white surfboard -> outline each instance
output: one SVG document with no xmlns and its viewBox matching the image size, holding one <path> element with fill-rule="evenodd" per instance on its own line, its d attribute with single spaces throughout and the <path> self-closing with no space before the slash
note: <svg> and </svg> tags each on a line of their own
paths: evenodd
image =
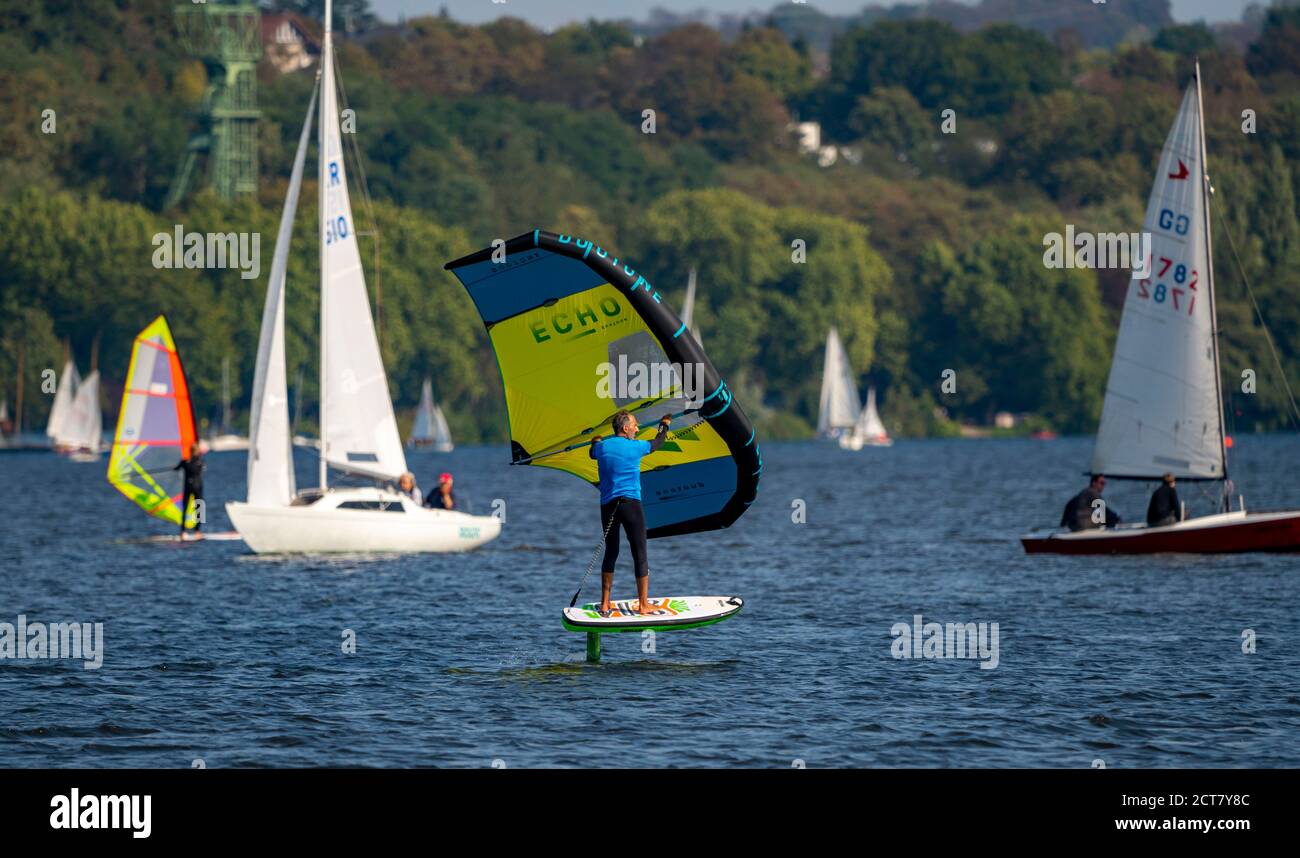
<svg viewBox="0 0 1300 858">
<path fill-rule="evenodd" d="M 635 613 L 636 599 L 611 601 L 611 610 L 606 613 L 598 612 L 595 602 L 563 610 L 563 626 L 570 631 L 607 633 L 639 631 L 648 629 L 663 630 L 689 629 L 716 623 L 735 615 L 743 608 L 744 600 L 738 596 L 676 596 L 650 599 L 655 608 L 653 613 L 646 615 Z"/>
</svg>

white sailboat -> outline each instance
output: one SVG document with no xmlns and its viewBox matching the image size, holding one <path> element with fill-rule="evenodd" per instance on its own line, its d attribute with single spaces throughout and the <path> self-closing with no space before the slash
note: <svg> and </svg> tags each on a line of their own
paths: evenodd
<svg viewBox="0 0 1300 858">
<path fill-rule="evenodd" d="M 208 439 L 208 447 L 211 452 L 222 452 L 243 451 L 249 449 L 249 439 L 240 435 L 232 430 L 232 416 L 230 386 L 230 357 L 225 356 L 222 363 L 222 419 L 217 433 Z"/>
<path fill-rule="evenodd" d="M 321 282 L 320 381 L 321 444 L 318 488 L 296 493 L 289 423 L 284 342 L 285 271 L 316 96 L 308 109 L 295 160 L 270 272 L 255 373 L 250 426 L 247 501 L 226 504 L 231 520 L 248 545 L 257 553 L 378 552 L 441 552 L 473 549 L 500 535 L 498 518 L 424 508 L 388 486 L 345 488 L 328 486 L 329 468 L 378 481 L 394 481 L 407 470 L 364 281 L 347 186 L 334 69 L 330 0 L 326 0 L 319 80 L 319 224 Z"/>
<path fill-rule="evenodd" d="M 451 453 L 454 448 L 449 427 L 442 409 L 433 399 L 432 384 L 431 379 L 426 378 L 423 383 L 421 397 L 411 434 L 408 443 L 416 447 L 431 446 L 437 453 Z"/>
<path fill-rule="evenodd" d="M 88 462 L 98 460 L 103 443 L 103 425 L 99 399 L 100 377 L 98 371 L 92 371 L 78 386 L 57 441 L 64 449 L 68 450 L 73 461 Z"/>
<path fill-rule="evenodd" d="M 702 344 L 702 339 L 698 328 L 694 320 L 694 308 L 696 293 L 697 271 L 693 266 L 689 272 L 687 290 L 681 315 L 683 327 L 695 337 L 697 343 Z"/>
<path fill-rule="evenodd" d="M 49 415 L 46 432 L 56 450 L 62 450 L 67 446 L 62 438 L 66 431 L 74 397 L 81 381 L 79 373 L 73 360 L 69 357 L 66 361 L 59 380 Z"/>
<path fill-rule="evenodd" d="M 876 393 L 874 387 L 869 387 L 867 396 L 866 404 L 862 410 L 851 432 L 861 442 L 859 446 L 879 446 L 883 447 L 892 446 L 893 441 L 889 436 L 876 408 Z"/>
<path fill-rule="evenodd" d="M 819 438 L 837 442 L 842 449 L 858 450 L 862 448 L 861 440 L 853 431 L 861 413 L 861 407 L 852 370 L 836 328 L 832 327 L 829 331 L 826 341 L 817 433 Z"/>
<path fill-rule="evenodd" d="M 1111 479 L 1158 481 L 1167 472 L 1180 481 L 1220 481 L 1223 487 L 1221 512 L 1156 527 L 1136 524 L 1021 539 L 1027 553 L 1085 553 L 1219 552 L 1300 549 L 1300 510 L 1247 513 L 1241 504 L 1231 511 L 1219 364 L 1210 221 L 1210 186 L 1207 169 L 1199 64 L 1163 148 L 1142 229 L 1152 237 L 1149 278 L 1131 280 L 1123 311 L 1090 469 Z"/>
</svg>

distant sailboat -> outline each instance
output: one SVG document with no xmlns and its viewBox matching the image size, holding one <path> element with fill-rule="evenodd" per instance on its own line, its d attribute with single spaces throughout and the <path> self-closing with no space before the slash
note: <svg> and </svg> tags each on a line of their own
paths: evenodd
<svg viewBox="0 0 1300 858">
<path fill-rule="evenodd" d="M 1139 524 L 1022 538 L 1025 552 L 1079 554 L 1180 552 L 1211 553 L 1262 550 L 1300 550 L 1300 510 L 1246 513 L 1244 507 L 1231 511 L 1219 362 L 1210 223 L 1210 186 L 1206 170 L 1206 150 L 1199 64 L 1166 140 L 1148 203 L 1143 229 L 1152 236 L 1149 278 L 1131 280 L 1125 301 L 1090 470 L 1111 479 L 1158 481 L 1167 472 L 1180 481 L 1220 481 L 1223 487 L 1221 512 L 1154 527 Z"/>
<path fill-rule="evenodd" d="M 431 446 L 436 452 L 448 453 L 453 450 L 454 446 L 446 419 L 439 405 L 434 402 L 431 379 L 426 378 L 423 383 L 421 398 L 416 414 L 415 420 L 408 443 L 416 447 Z"/>
<path fill-rule="evenodd" d="M 65 450 L 68 446 L 64 438 L 67 432 L 74 396 L 81 381 L 79 373 L 70 356 L 66 361 L 59 380 L 49 415 L 46 432 L 56 450 Z"/>
<path fill-rule="evenodd" d="M 230 377 L 231 373 L 230 358 L 225 356 L 222 363 L 222 417 L 217 433 L 208 439 L 208 447 L 213 452 L 226 452 L 247 450 L 249 446 L 249 439 L 233 431 L 232 427 L 231 388 Z"/>
<path fill-rule="evenodd" d="M 854 374 L 836 328 L 832 327 L 828 333 L 824 356 L 824 363 L 817 432 L 819 438 L 835 441 L 843 449 L 856 451 L 865 446 L 888 446 L 893 445 L 876 410 L 874 388 L 869 388 L 866 408 L 862 407 L 858 396 Z"/>
<path fill-rule="evenodd" d="M 58 440 L 61 446 L 67 450 L 74 461 L 85 462 L 97 460 L 103 443 L 103 419 L 99 401 L 100 387 L 100 374 L 93 370 L 78 386 Z"/>
<path fill-rule="evenodd" d="M 332 42 L 332 1 L 326 0 L 318 92 L 320 101 L 318 238 L 320 242 L 320 488 L 296 492 L 289 423 L 284 334 L 286 265 L 317 94 L 313 92 L 294 162 L 268 281 L 252 394 L 247 501 L 227 503 L 228 514 L 245 542 L 257 553 L 376 552 L 440 552 L 469 550 L 496 538 L 502 526 L 498 518 L 421 507 L 408 497 L 384 485 L 361 488 L 328 487 L 329 468 L 382 483 L 397 480 L 407 469 L 368 299 L 347 185 Z"/>
<path fill-rule="evenodd" d="M 681 319 L 685 330 L 689 330 L 698 343 L 702 345 L 702 339 L 698 327 L 694 321 L 694 307 L 695 303 L 697 274 L 696 270 L 693 266 L 689 271 L 687 291 L 682 310 Z"/>
<path fill-rule="evenodd" d="M 861 446 L 889 446 L 893 443 L 877 411 L 876 404 L 875 387 L 869 387 L 866 403 L 852 431 L 861 441 Z"/>
</svg>

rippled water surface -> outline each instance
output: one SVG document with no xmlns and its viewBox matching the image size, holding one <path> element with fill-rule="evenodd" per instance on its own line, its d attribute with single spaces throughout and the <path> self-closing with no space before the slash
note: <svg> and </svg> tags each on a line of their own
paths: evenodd
<svg viewBox="0 0 1300 858">
<path fill-rule="evenodd" d="M 507 467 L 504 448 L 461 449 L 448 457 L 416 453 L 411 463 L 425 484 L 440 470 L 451 470 L 480 513 L 504 498 L 508 522 L 500 540 L 470 555 L 265 559 L 248 554 L 242 543 L 136 544 L 120 540 L 170 531 L 142 515 L 104 482 L 104 464 L 79 464 L 38 453 L 0 454 L 0 622 L 103 622 L 104 667 L 87 671 L 79 661 L 0 661 L 0 766 L 221 766 L 720 766 L 1055 766 L 1298 766 L 1300 757 L 1300 556 L 1109 558 L 1026 557 L 1016 538 L 1033 527 L 1055 523 L 1089 456 L 1090 439 L 1053 441 L 915 441 L 855 454 L 808 444 L 767 444 L 759 502 L 730 530 L 650 542 L 653 594 L 742 594 L 748 603 L 741 615 L 712 628 L 658 635 L 649 651 L 639 635 L 606 636 L 603 663 L 584 664 L 584 639 L 558 622 L 599 538 L 595 492 L 564 473 Z M 999 623 L 998 666 L 988 671 L 972 660 L 895 660 L 890 627 L 919 613 L 928 621 Z M 1234 450 L 1233 469 L 1249 508 L 1300 506 L 1300 443 L 1293 437 L 1244 437 Z M 209 456 L 210 530 L 229 529 L 222 503 L 244 494 L 244 454 Z M 1107 497 L 1128 519 L 1141 517 L 1147 487 L 1112 485 Z M 626 549 L 615 592 L 632 593 Z M 299 457 L 300 481 L 311 485 L 315 460 Z M 340 651 L 346 629 L 356 632 L 357 654 Z M 796 499 L 806 503 L 806 524 L 791 521 Z M 1243 654 L 1242 634 L 1256 634 L 1257 653 Z M 1204 507 L 1199 488 L 1180 486 L 1185 498 Z"/>
</svg>

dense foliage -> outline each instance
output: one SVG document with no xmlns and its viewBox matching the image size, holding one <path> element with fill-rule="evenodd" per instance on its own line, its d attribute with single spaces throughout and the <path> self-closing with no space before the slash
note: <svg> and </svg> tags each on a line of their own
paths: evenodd
<svg viewBox="0 0 1300 858">
<path fill-rule="evenodd" d="M 1215 242 L 1224 374 L 1231 390 L 1246 367 L 1259 376 L 1258 394 L 1232 396 L 1230 417 L 1238 431 L 1286 426 L 1289 405 L 1242 284 L 1249 278 L 1291 379 L 1300 379 L 1300 230 L 1295 203 L 1300 192 L 1300 9 L 1273 8 L 1245 54 L 1217 46 L 1205 27 L 1170 27 L 1111 51 L 1005 24 L 961 30 L 941 20 L 889 13 L 838 30 L 828 54 L 776 27 L 746 26 L 729 37 L 696 23 L 643 38 L 622 24 L 592 22 L 543 33 L 513 18 L 474 28 L 440 16 L 381 26 L 360 0 L 350 3 L 339 55 L 380 236 L 361 239 L 394 399 L 408 415 L 428 373 L 460 440 L 503 438 L 503 400 L 487 341 L 463 292 L 440 267 L 451 257 L 539 226 L 584 235 L 621 252 L 679 302 L 690 266 L 700 269 L 697 315 L 709 353 L 769 433 L 805 435 L 815 421 L 824 337 L 836 323 L 856 369 L 879 389 L 887 424 L 902 435 L 952 431 L 954 421 L 988 423 L 996 410 L 1029 413 L 1060 430 L 1090 432 L 1099 414 L 1124 274 L 1044 269 L 1042 236 L 1072 222 L 1079 230 L 1137 230 L 1156 160 L 1196 54 L 1202 63 L 1217 213 Z M 176 39 L 169 0 L 84 0 L 0 0 L 0 393 L 13 407 L 18 358 L 24 358 L 26 424 L 41 425 L 50 397 L 40 393 L 41 370 L 60 365 L 66 340 L 85 369 L 95 345 L 112 410 L 133 334 L 160 311 L 169 314 L 203 415 L 216 413 L 223 358 L 233 362 L 237 411 L 246 410 L 266 278 L 289 167 L 315 72 L 260 72 L 262 192 L 230 203 L 196 192 L 173 211 L 160 211 L 210 74 Z M 152 236 L 180 225 L 198 232 L 255 231 L 262 235 L 262 278 L 247 281 L 231 270 L 154 269 Z M 305 401 L 315 402 L 315 182 L 307 179 L 289 272 L 289 365 L 305 368 Z M 815 120 L 839 157 L 825 168 L 799 150 L 790 131 L 793 120 Z M 957 393 L 940 393 L 940 373 L 957 371 Z M 371 231 L 370 213 L 354 193 L 359 228 Z M 642 133 L 645 110 L 655 110 L 655 134 Z M 1245 110 L 1256 116 L 1257 134 L 1242 133 Z M 58 117 L 55 134 L 41 129 L 47 108 Z M 945 110 L 954 110 L 955 134 L 940 128 Z M 311 11 L 312 0 L 275 5 Z"/>
</svg>

